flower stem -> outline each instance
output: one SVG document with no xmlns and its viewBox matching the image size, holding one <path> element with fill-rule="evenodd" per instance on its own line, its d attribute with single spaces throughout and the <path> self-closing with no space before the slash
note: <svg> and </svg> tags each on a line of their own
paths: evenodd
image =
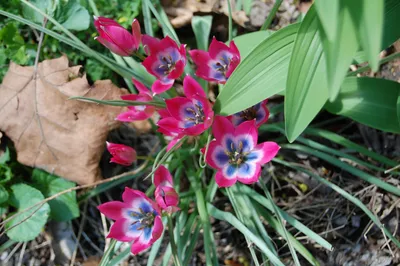
<svg viewBox="0 0 400 266">
<path fill-rule="evenodd" d="M 141 54 L 142 53 L 136 52 L 134 55 L 138 58 L 143 61 L 147 58 Z"/>
<path fill-rule="evenodd" d="M 112 256 L 110 256 L 117 242 L 115 239 L 112 239 L 109 246 L 105 252 L 103 256 L 101 261 L 100 262 L 99 266 L 106 266 L 111 258 L 110 257 Z"/>
<path fill-rule="evenodd" d="M 172 217 L 171 215 L 167 215 L 168 221 L 168 230 L 170 238 L 170 243 L 173 257 L 175 266 L 182 266 L 181 262 L 180 262 L 177 250 L 177 248 L 174 236 L 174 228 L 173 224 Z"/>
</svg>

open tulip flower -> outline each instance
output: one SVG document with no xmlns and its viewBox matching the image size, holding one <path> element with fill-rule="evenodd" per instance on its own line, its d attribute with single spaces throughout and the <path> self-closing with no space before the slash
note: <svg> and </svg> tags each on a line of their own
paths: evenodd
<svg viewBox="0 0 400 266">
<path fill-rule="evenodd" d="M 115 220 L 115 221 L 110 230 L 110 232 L 107 238 L 112 238 L 124 242 L 133 242 L 131 248 L 131 252 L 135 255 L 151 246 L 161 235 L 163 231 L 163 224 L 161 218 L 161 213 L 158 205 L 147 197 L 143 192 L 131 189 L 126 187 L 124 192 L 122 195 L 123 202 L 117 201 L 113 201 L 102 204 L 98 206 L 99 211 L 109 218 Z"/>
<path fill-rule="evenodd" d="M 223 42 L 217 41 L 215 37 L 214 37 L 209 47 L 209 51 L 208 52 L 200 50 L 193 50 L 189 51 L 194 63 L 195 63 L 197 68 L 196 73 L 197 76 L 208 81 L 212 81 L 224 84 L 240 62 L 240 54 L 238 49 L 233 41 L 231 41 L 229 47 L 225 44 Z"/>
<path fill-rule="evenodd" d="M 94 24 L 100 36 L 94 38 L 114 53 L 123 56 L 130 56 L 136 52 L 140 45 L 141 41 L 141 32 L 139 22 L 135 19 L 133 20 L 132 25 L 132 34 L 115 21 L 111 19 L 103 17 L 94 17 Z"/>
<path fill-rule="evenodd" d="M 214 113 L 211 104 L 208 100 L 204 91 L 198 83 L 190 76 L 186 76 L 183 82 L 183 89 L 186 97 L 175 97 L 175 98 L 166 100 L 167 112 L 164 112 L 164 117 L 158 122 L 158 126 L 168 131 L 191 136 L 197 136 L 209 128 L 212 124 Z"/>
<path fill-rule="evenodd" d="M 136 151 L 132 148 L 128 146 L 122 144 L 118 144 L 106 142 L 108 150 L 113 157 L 111 158 L 110 162 L 112 162 L 126 166 L 128 166 L 132 164 L 136 159 Z"/>
<path fill-rule="evenodd" d="M 228 117 L 235 127 L 246 121 L 250 121 L 255 119 L 256 123 L 256 127 L 258 128 L 268 120 L 269 116 L 269 111 L 266 104 L 267 104 L 267 100 L 265 100 L 261 102 L 242 111 L 234 114 Z"/>
<path fill-rule="evenodd" d="M 179 200 L 178 195 L 173 186 L 173 182 L 171 174 L 165 166 L 161 165 L 157 169 L 154 174 L 154 184 L 156 188 L 155 193 L 155 197 L 156 201 L 161 208 L 168 213 L 172 213 L 177 211 L 180 209 L 177 207 Z"/>
<path fill-rule="evenodd" d="M 118 115 L 116 119 L 122 122 L 130 122 L 134 121 L 145 120 L 151 117 L 156 109 L 154 106 L 144 105 L 138 106 L 129 106 L 128 108 L 129 110 Z M 136 80 L 132 79 L 133 82 L 140 94 L 135 94 L 121 95 L 121 99 L 125 100 L 134 101 L 147 102 L 152 101 L 153 97 L 149 89 L 146 88 L 143 84 Z"/>
<path fill-rule="evenodd" d="M 183 73 L 186 62 L 186 54 L 185 45 L 181 45 L 179 46 L 168 36 L 160 40 L 147 35 L 143 35 L 142 39 L 145 51 L 149 55 L 142 63 L 148 72 L 158 79 L 153 85 L 152 88 L 153 93 L 159 94 L 171 88 L 175 79 L 179 78 Z"/>
<path fill-rule="evenodd" d="M 206 161 L 212 168 L 217 169 L 216 182 L 219 187 L 230 187 L 238 181 L 247 184 L 255 183 L 259 178 L 262 165 L 268 162 L 275 157 L 280 148 L 276 142 L 265 142 L 257 145 L 258 134 L 255 120 L 249 121 L 245 121 L 235 128 L 233 124 L 225 117 L 220 116 L 216 116 L 213 123 L 212 131 L 215 138 L 209 145 L 208 151 L 206 155 Z"/>
</svg>

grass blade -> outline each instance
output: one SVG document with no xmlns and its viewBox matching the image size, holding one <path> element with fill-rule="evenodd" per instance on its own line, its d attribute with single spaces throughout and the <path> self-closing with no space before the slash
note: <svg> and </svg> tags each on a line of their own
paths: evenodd
<svg viewBox="0 0 400 266">
<path fill-rule="evenodd" d="M 253 243 L 265 253 L 273 264 L 281 266 L 285 266 L 284 265 L 279 259 L 268 247 L 267 245 L 256 236 L 244 225 L 233 215 L 231 213 L 222 211 L 216 208 L 208 202 L 207 206 L 208 212 L 209 210 L 210 215 L 219 220 L 222 220 L 227 222 L 233 226 L 238 230 L 244 235 L 248 237 L 252 242 Z"/>
</svg>

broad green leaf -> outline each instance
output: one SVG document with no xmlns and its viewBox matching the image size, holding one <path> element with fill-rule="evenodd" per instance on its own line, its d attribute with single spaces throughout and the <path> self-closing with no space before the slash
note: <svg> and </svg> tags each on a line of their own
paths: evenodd
<svg viewBox="0 0 400 266">
<path fill-rule="evenodd" d="M 320 33 L 326 59 L 329 95 L 330 102 L 334 100 L 339 92 L 340 86 L 348 71 L 350 65 L 359 47 L 359 43 L 357 37 L 357 27 L 351 15 L 351 8 L 354 8 L 354 5 L 349 5 L 341 1 L 341 5 L 337 21 L 337 31 L 334 39 L 330 40 L 321 26 L 320 29 Z"/>
<path fill-rule="evenodd" d="M 51 16 L 53 16 L 59 2 L 58 0 L 31 0 L 30 2 L 45 13 Z M 22 13 L 25 18 L 36 23 L 42 24 L 44 20 L 44 16 L 40 14 L 36 12 L 36 11 L 25 5 L 23 5 L 22 8 Z"/>
<path fill-rule="evenodd" d="M 77 192 L 73 191 L 62 195 L 48 202 L 50 206 L 51 212 L 51 218 L 57 221 L 68 221 L 80 216 L 79 215 L 79 207 L 76 198 L 76 193 Z M 34 182 L 34 186 L 42 192 L 45 197 L 49 197 L 60 192 L 75 186 L 75 183 L 65 180 L 61 178 L 38 169 L 34 169 L 32 176 L 32 181 Z"/>
<path fill-rule="evenodd" d="M 11 180 L 13 176 L 12 170 L 11 169 L 8 165 L 2 164 L 0 164 L 0 184 L 4 184 Z"/>
<path fill-rule="evenodd" d="M 293 24 L 274 33 L 263 41 L 245 57 L 230 77 L 218 97 L 214 107 L 217 113 L 224 115 L 229 115 L 245 109 L 285 89 L 288 66 L 291 53 L 296 35 L 299 28 L 299 24 Z"/>
<path fill-rule="evenodd" d="M 315 10 L 312 6 L 305 17 L 298 32 L 291 56 L 287 79 L 284 105 L 285 115 L 285 120 L 286 136 L 290 142 L 294 141 L 303 131 L 313 119 L 321 109 L 327 100 L 328 96 L 325 55 L 324 57 L 320 35 L 317 31 L 318 29 L 318 20 Z"/>
<path fill-rule="evenodd" d="M 355 5 L 361 0 L 352 3 L 356 13 L 361 13 L 361 20 L 359 21 L 359 25 L 360 41 L 364 51 L 365 51 L 369 62 L 373 71 L 377 71 L 379 66 L 379 54 L 381 50 L 381 42 L 383 34 L 384 16 L 384 0 L 364 0 L 360 2 L 360 5 Z"/>
<path fill-rule="evenodd" d="M 324 31 L 328 39 L 329 40 L 334 42 L 337 30 L 337 25 L 339 21 L 339 15 L 338 17 L 339 12 L 340 0 L 316 0 L 314 3 L 318 16 Z"/>
<path fill-rule="evenodd" d="M 212 21 L 212 16 L 194 16 L 191 23 L 193 31 L 195 35 L 197 43 L 197 49 L 204 50 L 208 50 L 208 41 L 211 29 Z"/>
<path fill-rule="evenodd" d="M 400 25 L 400 1 L 398 0 L 385 0 L 384 3 L 384 28 L 381 48 L 386 48 L 400 38 L 400 27 L 397 25 Z"/>
<path fill-rule="evenodd" d="M 39 205 L 27 211 L 23 212 L 7 223 L 6 222 L 7 236 L 11 239 L 17 241 L 28 241 L 32 240 L 38 236 L 47 221 L 50 210 L 49 204 L 45 203 L 41 206 Z M 40 191 L 32 187 L 25 184 L 16 184 L 10 187 L 12 192 L 10 199 L 10 204 L 17 208 L 17 212 L 21 211 L 34 205 L 44 200 L 44 197 Z"/>
<path fill-rule="evenodd" d="M 233 39 L 240 52 L 241 60 L 242 60 L 256 47 L 273 33 L 273 31 L 265 30 L 264 31 L 260 31 L 248 33 L 238 36 L 234 38 Z"/>
<path fill-rule="evenodd" d="M 8 200 L 9 196 L 9 195 L 6 189 L 1 185 L 0 186 L 0 204 L 6 202 Z"/>
<path fill-rule="evenodd" d="M 400 127 L 397 115 L 397 101 L 400 89 L 400 83 L 388 80 L 364 77 L 360 78 L 352 77 L 348 77 L 344 81 L 337 99 L 331 103 L 327 103 L 325 107 L 329 112 L 348 117 L 360 123 L 382 130 L 395 133 L 400 133 Z"/>
<path fill-rule="evenodd" d="M 6 146 L 5 152 L 0 156 L 0 165 L 7 163 L 9 160 L 10 162 L 10 152 L 8 147 Z M 0 173 L 0 177 L 1 179 L 1 175 Z"/>
<path fill-rule="evenodd" d="M 57 9 L 55 19 L 65 27 L 66 29 L 79 31 L 88 29 L 90 22 L 90 16 L 88 11 L 75 0 L 69 0 L 61 4 Z"/>
</svg>

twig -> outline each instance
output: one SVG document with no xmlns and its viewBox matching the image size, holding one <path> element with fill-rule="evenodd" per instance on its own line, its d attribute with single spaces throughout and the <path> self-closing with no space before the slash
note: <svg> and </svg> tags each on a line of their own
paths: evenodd
<svg viewBox="0 0 400 266">
<path fill-rule="evenodd" d="M 71 262 L 70 261 L 70 266 L 73 266 L 76 258 L 79 242 L 82 235 L 84 224 L 85 226 L 86 219 L 86 215 L 88 203 L 88 200 L 86 200 L 84 205 L 83 216 L 79 227 L 78 234 L 76 238 L 77 245 L 76 245 L 72 255 Z"/>
<path fill-rule="evenodd" d="M 385 171 L 383 172 L 386 174 L 390 173 L 391 172 L 400 168 L 400 164 L 396 166 Z"/>
<path fill-rule="evenodd" d="M 17 266 L 21 266 L 22 264 L 23 257 L 25 252 L 26 246 L 28 242 L 24 242 L 22 248 L 22 250 L 21 250 Z"/>
<path fill-rule="evenodd" d="M 6 259 L 5 258 L 4 262 L 6 265 L 7 263 L 14 254 L 19 248 L 23 243 L 24 242 L 19 242 L 10 253 Z"/>
</svg>

